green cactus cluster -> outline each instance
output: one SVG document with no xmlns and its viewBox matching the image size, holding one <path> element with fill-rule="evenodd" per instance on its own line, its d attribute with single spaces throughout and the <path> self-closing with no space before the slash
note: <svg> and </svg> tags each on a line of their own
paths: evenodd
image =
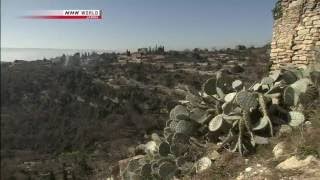
<svg viewBox="0 0 320 180">
<path fill-rule="evenodd" d="M 126 174 L 121 177 L 127 177 L 132 179 L 133 175 L 141 177 L 141 179 L 171 179 L 175 176 L 190 174 L 200 172 L 207 169 L 211 166 L 211 160 L 205 150 L 211 142 L 218 144 L 217 152 L 226 149 L 233 152 L 237 152 L 243 155 L 253 150 L 259 143 L 258 139 L 261 137 L 267 138 L 275 135 L 276 126 L 283 124 L 287 124 L 293 127 L 301 126 L 305 120 L 305 116 L 302 112 L 304 105 L 304 99 L 307 97 L 311 100 L 317 99 L 319 94 L 319 88 L 314 84 L 318 83 L 309 76 L 315 73 L 305 69 L 297 69 L 289 68 L 270 72 L 269 76 L 247 88 L 242 81 L 233 79 L 227 74 L 219 72 L 213 77 L 204 82 L 201 92 L 194 92 L 188 91 L 185 99 L 182 104 L 175 106 L 170 112 L 169 118 L 163 131 L 163 137 L 154 134 L 150 137 L 153 139 L 145 144 L 145 150 L 146 154 L 142 163 L 137 161 L 130 162 L 127 168 Z"/>
</svg>

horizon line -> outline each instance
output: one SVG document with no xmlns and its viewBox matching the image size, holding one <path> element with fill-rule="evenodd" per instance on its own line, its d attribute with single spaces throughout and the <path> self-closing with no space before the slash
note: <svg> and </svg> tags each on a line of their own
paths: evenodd
<svg viewBox="0 0 320 180">
<path fill-rule="evenodd" d="M 114 50 L 108 49 L 99 49 L 91 48 L 58 48 L 50 47 L 46 48 L 28 47 L 1 47 L 1 49 L 38 49 L 57 50 L 80 50 L 87 51 L 85 50 L 94 51 L 124 51 L 132 49 L 134 48 L 113 49 Z M 178 51 L 183 51 L 188 49 L 191 50 L 196 48 L 203 49 L 212 49 L 216 48 L 217 50 L 219 49 L 234 48 L 239 45 L 243 45 L 247 47 L 247 48 L 252 47 L 256 47 L 256 48 L 265 46 L 266 45 L 270 43 L 271 42 L 268 42 L 264 44 L 255 45 L 251 45 L 239 44 L 231 46 L 221 46 L 203 47 L 184 48 L 166 48 L 164 49 Z M 141 46 L 143 47 L 137 47 L 133 49 L 139 50 L 137 49 L 141 48 L 147 48 L 151 46 Z M 165 47 L 167 46 L 163 45 L 161 45 Z M 152 45 L 151 47 L 153 47 Z"/>
</svg>

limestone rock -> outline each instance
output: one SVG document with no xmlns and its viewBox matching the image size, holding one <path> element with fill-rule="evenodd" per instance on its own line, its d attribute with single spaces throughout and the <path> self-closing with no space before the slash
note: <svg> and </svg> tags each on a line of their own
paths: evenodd
<svg viewBox="0 0 320 180">
<path fill-rule="evenodd" d="M 316 159 L 315 157 L 310 155 L 305 159 L 304 160 L 300 160 L 295 156 L 293 156 L 277 165 L 277 167 L 275 168 L 282 170 L 291 170 L 298 169 L 304 167 L 305 167 L 311 164 L 311 163 L 316 161 Z"/>
<path fill-rule="evenodd" d="M 207 157 L 202 157 L 204 158 L 199 159 L 196 164 L 196 172 L 199 173 L 200 173 L 210 168 L 212 164 L 211 160 Z"/>
<path fill-rule="evenodd" d="M 286 144 L 285 142 L 281 142 L 279 143 L 274 147 L 273 151 L 272 151 L 276 159 L 278 159 L 284 156 L 286 151 Z"/>
</svg>

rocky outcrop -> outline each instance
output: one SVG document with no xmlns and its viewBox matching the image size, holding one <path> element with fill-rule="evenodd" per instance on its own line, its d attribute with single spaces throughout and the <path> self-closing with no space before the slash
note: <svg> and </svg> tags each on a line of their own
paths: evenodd
<svg viewBox="0 0 320 180">
<path fill-rule="evenodd" d="M 273 37 L 271 45 L 271 53 L 272 69 L 278 69 L 288 64 L 292 64 L 297 66 L 316 65 L 319 69 L 320 59 L 320 2 L 317 0 L 280 0 L 278 9 L 280 16 L 276 18 L 274 22 L 273 33 Z"/>
</svg>

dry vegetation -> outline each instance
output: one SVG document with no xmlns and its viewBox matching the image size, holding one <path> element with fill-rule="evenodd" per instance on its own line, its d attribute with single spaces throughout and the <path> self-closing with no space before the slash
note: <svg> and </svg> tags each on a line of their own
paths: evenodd
<svg viewBox="0 0 320 180">
<path fill-rule="evenodd" d="M 1 159 L 1 174 L 4 179 L 11 177 L 16 179 L 54 176 L 58 178 L 73 174 L 76 178 L 87 177 L 95 178 L 100 177 L 105 177 L 112 172 L 111 164 L 132 155 L 130 149 L 139 143 L 147 142 L 146 135 L 156 132 L 163 128 L 169 110 L 176 105 L 178 100 L 183 96 L 174 88 L 187 85 L 196 89 L 200 88 L 204 80 L 210 77 L 212 73 L 222 68 L 232 76 L 242 79 L 246 83 L 251 83 L 264 75 L 268 69 L 268 56 L 267 47 L 262 48 L 234 49 L 215 51 L 206 51 L 198 50 L 187 52 L 177 52 L 171 51 L 160 55 L 164 57 L 154 61 L 153 55 L 149 55 L 141 62 L 137 62 L 133 55 L 129 57 L 119 54 L 107 54 L 99 55 L 95 54 L 83 56 L 77 54 L 67 60 L 65 56 L 48 61 L 18 62 L 7 64 L 1 63 Z M 236 164 L 244 159 L 240 157 L 228 158 L 231 154 L 225 157 L 213 172 L 217 178 L 223 177 L 228 178 L 234 176 L 236 171 L 233 166 L 227 165 L 228 159 L 235 168 L 242 169 Z M 227 169 L 227 171 L 217 171 L 220 169 Z M 125 60 L 120 59 L 124 56 Z M 77 175 L 81 172 L 81 176 Z"/>
</svg>

